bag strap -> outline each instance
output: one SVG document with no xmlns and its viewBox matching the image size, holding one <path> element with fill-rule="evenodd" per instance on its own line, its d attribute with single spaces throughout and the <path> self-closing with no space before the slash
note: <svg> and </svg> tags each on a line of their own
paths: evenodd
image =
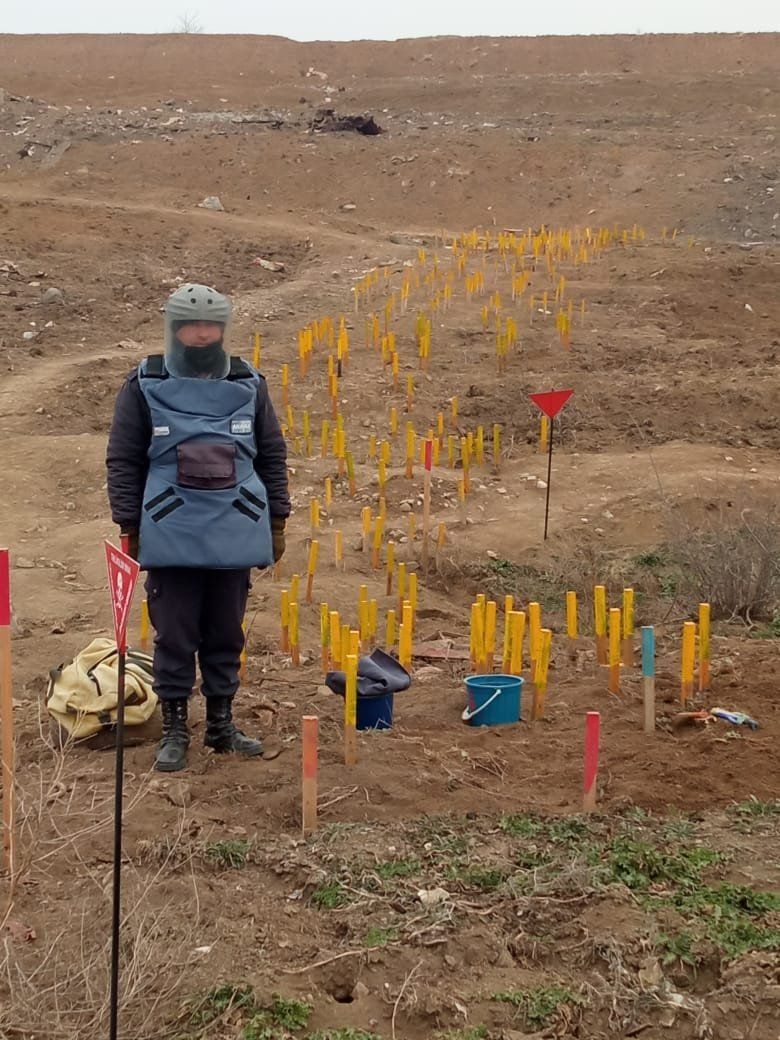
<svg viewBox="0 0 780 1040">
<path fill-rule="evenodd" d="M 147 357 L 143 364 L 143 375 L 148 378 L 154 378 L 163 379 L 168 378 L 168 373 L 164 364 L 164 356 L 161 354 L 155 354 Z"/>
<path fill-rule="evenodd" d="M 230 368 L 226 378 L 230 381 L 242 379 L 253 378 L 254 374 L 247 364 L 241 358 L 230 356 Z"/>
</svg>

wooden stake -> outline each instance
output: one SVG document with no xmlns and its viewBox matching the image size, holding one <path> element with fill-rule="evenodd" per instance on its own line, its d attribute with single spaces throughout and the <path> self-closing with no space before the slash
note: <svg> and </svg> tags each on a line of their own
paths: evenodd
<svg viewBox="0 0 780 1040">
<path fill-rule="evenodd" d="M 302 720 L 302 831 L 304 836 L 316 830 L 317 824 L 317 783 L 318 761 L 318 718 L 314 716 L 304 716 Z"/>
<path fill-rule="evenodd" d="M 3 825 L 3 865 L 8 874 L 13 878 L 16 866 L 15 845 L 15 751 L 12 685 L 10 569 L 9 550 L 2 548 L 0 552 L 0 715 L 2 767 Z"/>
<path fill-rule="evenodd" d="M 653 734 L 655 730 L 655 644 L 654 627 L 645 625 L 642 629 L 642 660 L 644 715 L 644 733 Z"/>
<path fill-rule="evenodd" d="M 597 803 L 597 782 L 599 753 L 600 713 L 591 711 L 586 714 L 584 753 L 583 788 L 583 812 L 589 812 L 595 811 Z"/>
<path fill-rule="evenodd" d="M 356 655 L 348 654 L 346 658 L 346 680 L 344 730 L 344 745 L 345 765 L 354 766 L 357 762 L 356 717 L 357 709 L 357 673 L 358 659 Z"/>
</svg>

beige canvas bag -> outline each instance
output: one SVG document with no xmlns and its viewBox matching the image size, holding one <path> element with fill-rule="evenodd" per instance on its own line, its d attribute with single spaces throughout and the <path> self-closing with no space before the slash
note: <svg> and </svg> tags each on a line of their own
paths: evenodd
<svg viewBox="0 0 780 1040">
<path fill-rule="evenodd" d="M 107 731 L 112 732 L 116 722 L 118 671 L 118 655 L 115 641 L 104 638 L 94 640 L 69 663 L 51 671 L 46 697 L 47 708 L 63 740 L 82 741 Z M 152 659 L 148 654 L 134 650 L 128 650 L 126 661 L 125 696 L 125 727 L 147 727 L 157 707 L 157 697 L 152 688 Z"/>
</svg>

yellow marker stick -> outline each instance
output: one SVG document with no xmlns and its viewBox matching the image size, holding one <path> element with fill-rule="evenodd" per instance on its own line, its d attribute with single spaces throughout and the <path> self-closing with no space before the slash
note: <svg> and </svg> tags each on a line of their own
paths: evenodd
<svg viewBox="0 0 780 1040">
<path fill-rule="evenodd" d="M 711 640 L 711 613 L 710 604 L 702 602 L 699 606 L 699 691 L 709 690 L 710 682 Z"/>
<path fill-rule="evenodd" d="M 326 477 L 324 483 L 324 497 L 326 510 L 331 508 L 333 494 L 332 489 L 332 477 Z"/>
<path fill-rule="evenodd" d="M 694 622 L 685 622 L 683 630 L 681 665 L 681 701 L 683 705 L 693 696 L 694 688 L 695 656 L 696 632 L 696 626 Z"/>
<path fill-rule="evenodd" d="M 577 597 L 576 591 L 567 591 L 566 601 L 567 634 L 570 639 L 576 639 L 578 636 L 578 620 Z"/>
<path fill-rule="evenodd" d="M 327 672 L 329 665 L 330 631 L 330 615 L 329 608 L 327 603 L 320 603 L 320 622 L 321 660 L 321 664 L 323 672 Z"/>
<path fill-rule="evenodd" d="M 537 602 L 530 602 L 528 608 L 529 636 L 529 645 L 531 664 L 534 669 L 538 661 L 541 648 L 541 633 L 542 629 L 541 620 L 541 605 Z"/>
<path fill-rule="evenodd" d="M 411 572 L 408 577 L 408 600 L 410 604 L 412 613 L 411 614 L 413 624 L 416 617 L 418 598 L 418 577 L 416 572 Z"/>
<path fill-rule="evenodd" d="M 513 613 L 514 599 L 513 595 L 506 595 L 504 602 L 504 627 L 502 657 L 502 671 L 508 675 L 511 663 L 511 614 Z"/>
<path fill-rule="evenodd" d="M 334 531 L 334 561 L 337 569 L 343 569 L 344 564 L 343 549 L 343 533 L 339 530 Z"/>
<path fill-rule="evenodd" d="M 540 648 L 534 676 L 533 720 L 538 721 L 543 717 L 546 696 L 551 649 L 552 633 L 550 629 L 542 629 L 540 633 Z"/>
<path fill-rule="evenodd" d="M 407 583 L 406 578 L 406 563 L 399 563 L 397 568 L 399 608 L 398 609 L 399 616 L 401 615 L 404 601 L 406 596 L 406 587 Z"/>
<path fill-rule="evenodd" d="M 487 672 L 492 673 L 494 666 L 494 659 L 496 643 L 496 629 L 497 607 L 496 602 L 491 600 L 486 604 L 485 625 L 485 654 L 486 668 Z"/>
<path fill-rule="evenodd" d="M 285 590 L 281 592 L 280 605 L 281 637 L 281 648 L 282 652 L 289 652 L 290 647 L 289 636 L 289 604 L 290 602 L 289 591 Z"/>
<path fill-rule="evenodd" d="M 606 666 L 608 662 L 607 624 L 606 593 L 605 586 L 597 585 L 594 589 L 594 627 L 596 639 L 597 659 L 598 664 Z"/>
<path fill-rule="evenodd" d="M 522 659 L 522 651 L 526 620 L 526 614 L 522 611 L 512 611 L 510 616 L 511 620 L 510 624 L 511 630 L 511 643 L 510 666 L 509 673 L 517 676 L 521 675 L 523 666 Z"/>
<path fill-rule="evenodd" d="M 148 650 L 149 643 L 150 621 L 149 609 L 147 600 L 143 600 L 141 604 L 140 635 L 140 646 L 143 651 Z"/>
<path fill-rule="evenodd" d="M 391 652 L 395 646 L 397 633 L 396 630 L 396 610 L 391 608 L 387 611 L 385 646 L 387 651 Z"/>
<path fill-rule="evenodd" d="M 622 618 L 622 662 L 625 668 L 630 668 L 634 666 L 634 630 L 635 626 L 634 617 L 634 590 L 626 587 L 623 591 Z"/>
<path fill-rule="evenodd" d="M 306 603 L 312 603 L 313 585 L 316 569 L 318 556 L 319 542 L 314 538 L 310 544 L 307 571 L 307 580 Z"/>
<path fill-rule="evenodd" d="M 344 727 L 344 742 L 345 764 L 351 766 L 356 764 L 357 760 L 356 718 L 357 710 L 357 674 L 358 660 L 356 655 L 348 654 L 346 658 L 346 681 Z"/>
<path fill-rule="evenodd" d="M 402 663 L 407 669 L 411 667 L 413 656 L 413 613 L 412 606 L 408 601 L 404 603 L 402 613 L 402 627 L 404 635 L 403 644 L 403 658 Z"/>
<path fill-rule="evenodd" d="M 614 694 L 618 694 L 620 690 L 621 646 L 621 609 L 612 607 L 609 612 L 609 691 Z"/>
<path fill-rule="evenodd" d="M 330 424 L 328 420 L 324 419 L 321 426 L 321 458 L 327 458 L 328 450 L 330 431 Z"/>
<path fill-rule="evenodd" d="M 549 437 L 549 420 L 546 415 L 542 415 L 540 425 L 539 448 L 539 453 L 545 453 L 548 451 Z"/>
<path fill-rule="evenodd" d="M 300 665 L 299 628 L 299 604 L 291 601 L 289 607 L 289 624 L 291 660 L 292 665 L 296 667 Z"/>
<path fill-rule="evenodd" d="M 362 508 L 361 515 L 362 541 L 362 551 L 367 553 L 369 547 L 372 518 L 372 512 L 371 507 L 367 506 Z"/>
</svg>

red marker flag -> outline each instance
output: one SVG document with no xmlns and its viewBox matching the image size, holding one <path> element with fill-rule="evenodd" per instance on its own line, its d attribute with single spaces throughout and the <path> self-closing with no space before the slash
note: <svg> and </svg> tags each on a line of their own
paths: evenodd
<svg viewBox="0 0 780 1040">
<path fill-rule="evenodd" d="M 529 395 L 531 399 L 543 413 L 552 419 L 558 414 L 573 394 L 574 390 L 569 389 L 565 390 L 561 390 L 537 393 Z"/>
<path fill-rule="evenodd" d="M 424 468 L 430 472 L 432 468 L 432 440 L 426 440 L 424 448 Z"/>
<path fill-rule="evenodd" d="M 109 583 L 117 647 L 121 654 L 127 650 L 127 626 L 134 590 L 140 571 L 138 563 L 130 556 L 114 547 L 106 540 L 105 545 Z"/>
</svg>

